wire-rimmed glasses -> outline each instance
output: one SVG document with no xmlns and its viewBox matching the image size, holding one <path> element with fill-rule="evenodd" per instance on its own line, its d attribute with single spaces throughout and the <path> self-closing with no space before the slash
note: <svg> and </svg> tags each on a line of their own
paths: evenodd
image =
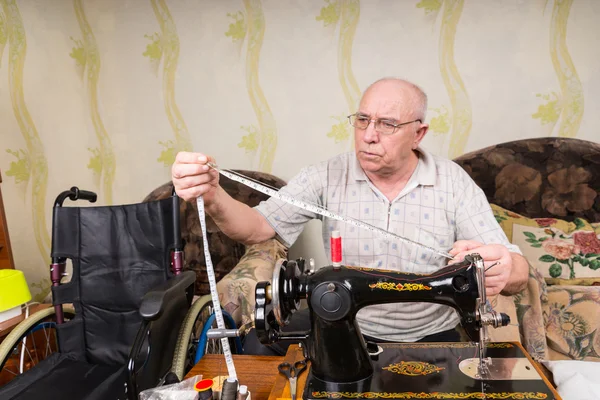
<svg viewBox="0 0 600 400">
<path fill-rule="evenodd" d="M 360 113 L 355 113 L 347 117 L 351 125 L 358 129 L 365 130 L 369 125 L 372 121 L 374 124 L 375 130 L 380 133 L 385 135 L 389 135 L 394 133 L 401 127 L 405 125 L 417 122 L 422 123 L 421 119 L 417 119 L 409 122 L 399 123 L 393 120 L 380 118 L 378 119 L 372 119 L 368 116 Z"/>
</svg>

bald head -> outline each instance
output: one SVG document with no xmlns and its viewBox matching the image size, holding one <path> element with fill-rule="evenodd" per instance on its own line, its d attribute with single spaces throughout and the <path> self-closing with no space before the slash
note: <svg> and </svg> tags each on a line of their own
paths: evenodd
<svg viewBox="0 0 600 400">
<path fill-rule="evenodd" d="M 361 99 L 361 104 L 366 94 L 384 86 L 393 89 L 397 89 L 398 93 L 398 101 L 406 104 L 405 106 L 411 110 L 413 119 L 419 119 L 424 122 L 425 120 L 427 109 L 427 96 L 423 90 L 418 86 L 409 81 L 398 78 L 388 77 L 377 80 L 373 83 L 365 90 Z"/>
</svg>

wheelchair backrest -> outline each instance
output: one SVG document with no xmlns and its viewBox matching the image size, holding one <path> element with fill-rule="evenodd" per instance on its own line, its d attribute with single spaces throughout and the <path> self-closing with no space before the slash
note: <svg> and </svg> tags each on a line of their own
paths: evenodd
<svg viewBox="0 0 600 400">
<path fill-rule="evenodd" d="M 52 257 L 71 258 L 73 266 L 73 273 L 70 282 L 53 288 L 53 304 L 73 303 L 76 310 L 76 318 L 58 326 L 58 336 L 61 351 L 72 353 L 92 363 L 113 365 L 125 363 L 141 323 L 141 318 L 138 311 L 142 298 L 146 292 L 164 282 L 172 276 L 170 269 L 170 252 L 179 241 L 178 221 L 174 224 L 173 200 L 169 198 L 162 200 L 130 205 L 95 207 L 54 207 L 54 214 L 52 244 Z"/>
</svg>

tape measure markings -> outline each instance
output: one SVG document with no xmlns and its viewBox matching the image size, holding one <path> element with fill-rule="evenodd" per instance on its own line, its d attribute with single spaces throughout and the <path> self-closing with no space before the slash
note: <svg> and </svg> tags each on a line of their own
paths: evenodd
<svg viewBox="0 0 600 400">
<path fill-rule="evenodd" d="M 226 329 L 218 295 L 213 265 L 209 250 L 206 227 L 204 203 L 202 196 L 197 197 L 198 214 L 201 226 L 205 259 L 208 278 L 213 306 L 213 311 L 216 318 L 218 329 Z M 228 338 L 221 338 L 221 342 L 229 376 L 237 379 L 237 376 L 229 344 Z"/>
</svg>

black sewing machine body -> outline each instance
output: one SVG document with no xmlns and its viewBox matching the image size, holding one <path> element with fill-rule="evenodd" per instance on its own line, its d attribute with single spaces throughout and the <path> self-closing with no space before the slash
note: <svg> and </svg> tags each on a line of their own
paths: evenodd
<svg viewBox="0 0 600 400">
<path fill-rule="evenodd" d="M 285 340 L 302 341 L 304 356 L 310 360 L 311 366 L 303 398 L 339 398 L 341 392 L 355 398 L 357 394 L 382 393 L 407 392 L 406 382 L 396 374 L 390 372 L 390 365 L 397 364 L 409 368 L 435 368 L 436 363 L 456 362 L 456 357 L 448 356 L 449 345 L 438 345 L 438 351 L 433 352 L 431 347 L 427 348 L 427 357 L 411 355 L 407 360 L 406 346 L 391 344 L 366 344 L 355 316 L 359 310 L 369 305 L 402 302 L 430 302 L 448 305 L 457 311 L 464 329 L 472 342 L 458 345 L 453 351 L 466 351 L 459 356 L 471 364 L 462 366 L 474 374 L 468 386 L 481 386 L 482 375 L 489 372 L 483 360 L 488 350 L 485 326 L 499 327 L 509 324 L 508 316 L 493 311 L 485 299 L 483 260 L 477 255 L 471 255 L 462 262 L 450 265 L 430 275 L 422 275 L 378 269 L 347 266 L 327 266 L 318 270 L 306 269 L 304 260 L 281 260 L 276 267 L 271 282 L 258 282 L 256 289 L 255 326 L 259 339 L 266 344 Z M 306 299 L 310 310 L 311 330 L 306 332 L 285 332 L 281 330 L 299 307 L 301 299 Z M 526 359 L 518 362 L 520 369 L 526 372 L 532 368 L 524 354 L 507 353 L 511 361 L 520 357 Z M 489 364 L 494 370 L 509 363 L 508 359 Z M 495 384 L 498 390 L 509 390 L 506 386 Z M 439 391 L 434 384 L 427 391 Z M 422 347 L 417 345 L 416 350 L 423 352 Z M 402 361 L 415 363 L 402 365 Z"/>
<path fill-rule="evenodd" d="M 431 275 L 421 275 L 385 270 L 346 266 L 329 266 L 312 273 L 304 270 L 303 260 L 295 261 L 289 260 L 277 265 L 271 285 L 263 281 L 257 285 L 255 323 L 259 337 L 264 344 L 282 340 L 303 340 L 307 356 L 312 362 L 312 374 L 320 379 L 331 382 L 355 382 L 370 377 L 373 372 L 372 364 L 356 318 L 357 311 L 369 305 L 400 302 L 433 302 L 448 305 L 458 310 L 463 327 L 472 340 L 479 341 L 479 328 L 476 322 L 476 310 L 478 291 L 474 266 L 471 261 L 455 264 L 442 269 Z M 300 299 L 308 299 L 311 319 L 311 332 L 281 332 L 278 327 L 283 327 L 298 308 Z M 270 297 L 274 315 L 271 319 L 263 312 L 266 297 Z M 268 296 L 267 287 L 271 289 Z"/>
</svg>

